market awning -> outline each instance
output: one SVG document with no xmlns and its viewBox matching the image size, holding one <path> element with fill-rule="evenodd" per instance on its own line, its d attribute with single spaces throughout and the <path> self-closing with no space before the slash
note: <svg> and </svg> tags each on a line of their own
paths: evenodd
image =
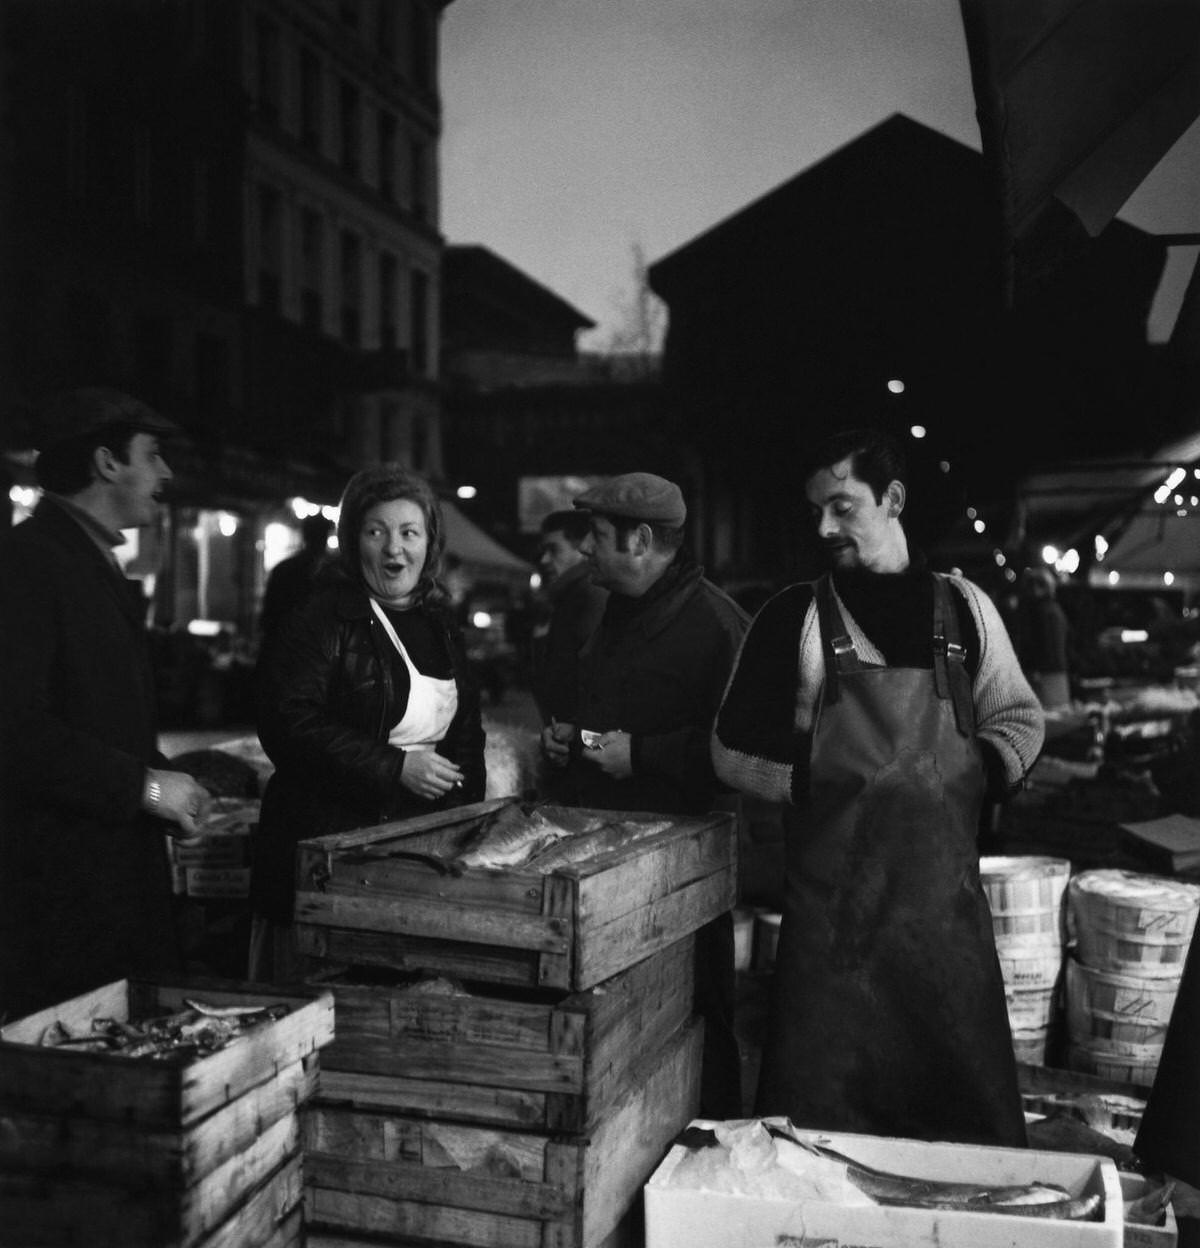
<svg viewBox="0 0 1200 1248">
<path fill-rule="evenodd" d="M 1135 588 L 1164 587 L 1200 588 L 1200 430 L 1164 446 L 1143 460 L 1077 462 L 1027 476 L 1017 487 L 1017 537 L 1027 545 L 1051 544 L 1063 551 L 1072 548 L 1095 558 L 1088 576 L 1093 584 L 1117 584 Z"/>
<path fill-rule="evenodd" d="M 960 0 L 984 154 L 997 185 L 1010 302 L 1019 300 L 1024 285 L 1038 282 L 1070 253 L 1101 232 L 1151 170 L 1200 113 L 1200 1 L 1158 0 L 1154 3 L 1097 0 Z"/>
<path fill-rule="evenodd" d="M 482 577 L 516 583 L 527 584 L 534 567 L 508 550 L 472 521 L 453 503 L 447 500 L 441 503 L 446 533 L 446 552 L 461 561 L 468 571 Z"/>
</svg>

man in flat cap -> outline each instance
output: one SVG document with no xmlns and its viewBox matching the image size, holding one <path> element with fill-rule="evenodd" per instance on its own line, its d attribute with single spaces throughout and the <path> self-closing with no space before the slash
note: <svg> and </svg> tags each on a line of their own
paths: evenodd
<svg viewBox="0 0 1200 1248">
<path fill-rule="evenodd" d="M 677 484 L 650 473 L 634 472 L 613 478 L 574 499 L 574 506 L 589 513 L 590 530 L 582 545 L 594 581 L 611 594 L 599 625 L 583 645 L 577 658 L 573 701 L 543 729 L 542 748 L 549 763 L 562 769 L 570 801 L 582 807 L 684 814 L 706 812 L 716 804 L 719 787 L 709 756 L 709 733 L 749 618 L 739 606 L 703 576 L 703 569 L 682 550 L 686 506 Z M 741 1115 L 740 1063 L 732 1028 L 733 978 L 731 920 L 728 915 L 698 932 L 696 1008 L 706 1019 L 705 1061 L 702 1073 L 701 1114 L 722 1119 Z"/>
<path fill-rule="evenodd" d="M 191 776 L 168 769 L 157 749 L 152 675 L 143 626 L 144 604 L 138 584 L 126 579 L 112 551 L 123 541 L 121 530 L 153 524 L 161 490 L 172 475 L 159 450 L 159 437 L 176 427 L 141 402 L 117 391 L 92 387 L 57 395 L 40 409 L 37 473 L 45 492 L 33 516 L 0 537 L 0 917 L 0 1015 L 18 1016 L 120 978 L 172 970 L 177 960 L 164 834 L 193 835 L 209 804 L 208 794 Z"/>
</svg>

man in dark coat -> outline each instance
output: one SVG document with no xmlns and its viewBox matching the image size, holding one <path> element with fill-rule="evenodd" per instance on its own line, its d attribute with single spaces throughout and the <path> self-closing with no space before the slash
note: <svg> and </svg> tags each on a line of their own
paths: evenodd
<svg viewBox="0 0 1200 1248">
<path fill-rule="evenodd" d="M 143 626 L 144 605 L 138 584 L 124 577 L 112 549 L 124 541 L 120 530 L 152 524 L 160 492 L 172 474 L 159 453 L 158 437 L 176 427 L 140 402 L 115 390 L 86 389 L 55 396 L 40 412 L 38 476 L 45 493 L 33 516 L 0 538 L 0 882 L 0 1016 L 16 1017 L 122 977 L 171 971 L 177 962 L 164 834 L 194 835 L 209 803 L 208 794 L 191 776 L 167 769 L 156 745 L 152 675 Z"/>
<path fill-rule="evenodd" d="M 328 539 L 333 530 L 333 522 L 321 513 L 305 517 L 301 522 L 302 547 L 300 551 L 282 560 L 271 570 L 266 583 L 260 618 L 260 632 L 264 649 L 273 642 L 286 618 L 309 599 L 313 592 L 318 574 L 327 561 Z"/>
<path fill-rule="evenodd" d="M 588 512 L 574 509 L 549 513 L 540 524 L 541 542 L 538 562 L 544 581 L 544 596 L 549 608 L 548 618 L 534 629 L 533 668 L 533 691 L 544 722 L 548 722 L 562 711 L 561 700 L 572 697 L 572 691 L 563 687 L 570 678 L 579 650 L 600 621 L 608 598 L 608 592 L 592 580 L 589 565 L 581 547 L 590 530 Z"/>
<path fill-rule="evenodd" d="M 719 785 L 709 756 L 708 735 L 749 619 L 743 609 L 703 576 L 703 569 L 681 550 L 687 508 L 677 485 L 651 473 L 631 473 L 616 477 L 576 498 L 575 506 L 589 513 L 590 531 L 582 546 L 594 580 L 611 593 L 601 622 L 578 655 L 573 697 L 543 731 L 542 747 L 549 763 L 562 769 L 572 803 L 588 808 L 685 814 L 703 813 L 718 805 Z M 728 913 L 697 932 L 696 1009 L 706 1023 L 700 1111 L 706 1117 L 729 1118 L 741 1115 L 740 1057 L 733 1029 L 734 976 L 732 919 Z"/>
</svg>

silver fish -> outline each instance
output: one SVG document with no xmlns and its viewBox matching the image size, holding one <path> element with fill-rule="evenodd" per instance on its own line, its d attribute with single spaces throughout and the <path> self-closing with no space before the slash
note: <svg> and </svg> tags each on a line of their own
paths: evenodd
<svg viewBox="0 0 1200 1248">
<path fill-rule="evenodd" d="M 514 804 L 505 807 L 484 821 L 465 849 L 451 861 L 451 870 L 458 873 L 466 869 L 484 867 L 494 868 L 519 866 L 555 842 L 571 835 L 569 830 L 550 820 L 537 808 Z"/>
<path fill-rule="evenodd" d="M 554 844 L 528 861 L 529 868 L 545 873 L 562 866 L 586 860 L 601 852 L 639 842 L 670 828 L 672 822 L 665 820 L 652 822 L 629 820 L 616 822 L 602 822 L 594 831 Z"/>
</svg>

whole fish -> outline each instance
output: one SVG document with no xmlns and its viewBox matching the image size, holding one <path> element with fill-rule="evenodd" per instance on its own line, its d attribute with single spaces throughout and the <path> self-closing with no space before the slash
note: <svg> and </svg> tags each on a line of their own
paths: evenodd
<svg viewBox="0 0 1200 1248">
<path fill-rule="evenodd" d="M 539 807 L 515 803 L 501 809 L 484 821 L 464 850 L 460 851 L 450 863 L 450 869 L 457 874 L 466 869 L 482 867 L 498 868 L 520 866 L 550 846 L 579 832 L 588 831 L 587 817 L 568 819 L 556 809 L 553 820 Z"/>
<path fill-rule="evenodd" d="M 668 829 L 672 826 L 670 821 L 644 821 L 624 820 L 617 822 L 603 822 L 592 832 L 576 836 L 552 845 L 529 860 L 527 865 L 531 868 L 546 873 L 559 867 L 586 860 L 601 852 L 633 844 Z"/>
<path fill-rule="evenodd" d="M 1065 1188 L 1035 1181 L 1027 1184 L 997 1185 L 926 1179 L 885 1172 L 855 1161 L 834 1149 L 801 1136 L 794 1131 L 766 1124 L 771 1136 L 797 1146 L 808 1153 L 844 1164 L 850 1181 L 879 1204 L 955 1211 L 1004 1213 L 1009 1215 L 1070 1220 L 1095 1220 L 1100 1211 L 1101 1197 L 1096 1194 L 1074 1200 Z"/>
<path fill-rule="evenodd" d="M 845 1165 L 848 1180 L 879 1204 L 963 1212 L 989 1212 L 1019 1216 L 1084 1221 L 1102 1217 L 1101 1197 L 1096 1194 L 1073 1199 L 1069 1192 L 1056 1185 L 1034 1182 L 1026 1184 L 998 1185 L 919 1178 L 882 1171 L 855 1161 L 828 1146 L 802 1136 L 789 1123 L 787 1129 L 772 1123 L 763 1123 L 769 1133 L 778 1143 L 790 1144 L 811 1155 Z M 718 1144 L 716 1133 L 704 1128 L 688 1128 L 680 1139 L 684 1145 L 694 1149 Z"/>
</svg>

